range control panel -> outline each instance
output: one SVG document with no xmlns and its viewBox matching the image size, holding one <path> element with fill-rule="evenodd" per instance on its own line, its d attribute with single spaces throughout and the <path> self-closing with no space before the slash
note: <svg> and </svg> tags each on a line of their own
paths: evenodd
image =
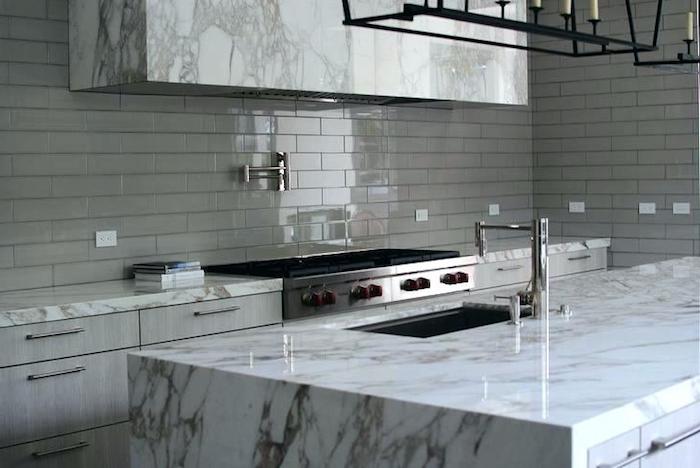
<svg viewBox="0 0 700 468">
<path fill-rule="evenodd" d="M 394 302 L 411 300 L 470 290 L 474 287 L 474 265 L 463 265 L 455 267 L 420 271 L 413 273 L 395 274 L 390 276 L 368 277 L 356 275 L 356 279 L 345 278 L 345 281 L 332 282 L 327 278 L 319 278 L 320 282 L 310 281 L 308 285 L 283 290 L 283 295 L 285 315 L 286 319 L 318 316 L 330 313 L 347 311 L 388 304 Z"/>
</svg>

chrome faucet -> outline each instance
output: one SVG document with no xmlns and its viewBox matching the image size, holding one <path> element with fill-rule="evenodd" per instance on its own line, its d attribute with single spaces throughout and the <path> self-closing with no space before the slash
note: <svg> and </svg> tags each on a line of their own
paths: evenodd
<svg viewBox="0 0 700 468">
<path fill-rule="evenodd" d="M 548 218 L 535 219 L 531 224 L 493 225 L 482 221 L 475 224 L 475 244 L 479 250 L 479 255 L 483 257 L 487 253 L 486 230 L 504 230 L 529 231 L 531 236 L 531 247 L 532 271 L 528 289 L 519 292 L 518 296 L 524 299 L 525 303 L 532 306 L 532 318 L 542 318 L 547 315 L 549 308 L 549 263 L 548 259 L 549 227 Z"/>
</svg>

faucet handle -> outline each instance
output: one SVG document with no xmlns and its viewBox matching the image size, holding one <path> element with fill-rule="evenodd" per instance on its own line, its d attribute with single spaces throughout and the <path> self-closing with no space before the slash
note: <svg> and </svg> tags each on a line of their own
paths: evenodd
<svg viewBox="0 0 700 468">
<path fill-rule="evenodd" d="M 521 315 L 521 296 L 519 292 L 515 294 L 510 296 L 494 296 L 494 300 L 505 299 L 509 301 L 509 307 L 510 319 L 509 324 L 517 326 L 522 326 Z"/>
</svg>

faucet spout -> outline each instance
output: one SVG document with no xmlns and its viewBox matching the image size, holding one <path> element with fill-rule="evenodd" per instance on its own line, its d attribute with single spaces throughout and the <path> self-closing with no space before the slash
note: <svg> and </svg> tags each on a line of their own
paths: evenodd
<svg viewBox="0 0 700 468">
<path fill-rule="evenodd" d="M 549 261 L 548 256 L 549 234 L 549 225 L 548 218 L 535 219 L 531 224 L 492 225 L 483 221 L 475 223 L 475 244 L 478 249 L 479 255 L 483 257 L 487 253 L 486 230 L 506 230 L 529 231 L 531 238 L 531 246 L 532 268 L 529 293 L 524 294 L 531 302 L 533 318 L 542 318 L 548 313 L 549 303 Z"/>
</svg>

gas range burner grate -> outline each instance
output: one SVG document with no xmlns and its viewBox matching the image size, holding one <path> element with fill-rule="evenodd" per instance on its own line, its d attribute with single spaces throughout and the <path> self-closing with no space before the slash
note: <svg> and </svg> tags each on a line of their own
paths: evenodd
<svg viewBox="0 0 700 468">
<path fill-rule="evenodd" d="M 304 257 L 294 257 L 275 260 L 255 261 L 236 264 L 218 265 L 210 266 L 205 268 L 206 272 L 214 273 L 233 274 L 272 277 L 295 278 L 352 271 L 442 259 L 459 257 L 460 253 L 455 251 L 396 249 L 378 249 L 374 250 L 347 252 Z"/>
</svg>

